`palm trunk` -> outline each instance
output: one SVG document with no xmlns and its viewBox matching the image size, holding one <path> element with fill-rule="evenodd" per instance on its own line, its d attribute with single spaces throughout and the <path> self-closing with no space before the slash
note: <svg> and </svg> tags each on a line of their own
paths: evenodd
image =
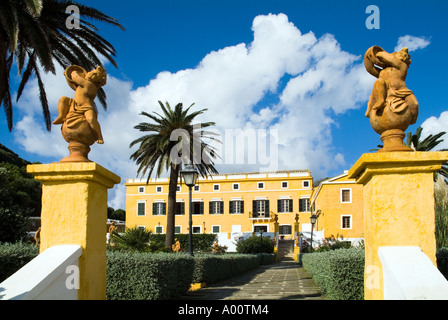
<svg viewBox="0 0 448 320">
<path fill-rule="evenodd" d="M 176 201 L 176 195 L 178 179 L 180 167 L 181 166 L 177 165 L 171 168 L 169 186 L 168 201 L 167 218 L 166 235 L 165 246 L 170 248 L 174 242 L 175 215 Z"/>
</svg>

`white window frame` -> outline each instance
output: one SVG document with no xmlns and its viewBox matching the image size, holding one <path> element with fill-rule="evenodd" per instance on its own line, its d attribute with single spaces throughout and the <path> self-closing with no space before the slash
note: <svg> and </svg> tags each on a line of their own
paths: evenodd
<svg viewBox="0 0 448 320">
<path fill-rule="evenodd" d="M 286 189 L 289 188 L 289 182 L 287 181 L 282 181 L 281 183 L 281 187 L 282 189 Z M 283 184 L 286 183 L 286 185 L 284 188 Z"/>
<path fill-rule="evenodd" d="M 193 187 L 193 191 L 198 192 L 200 192 L 200 185 L 196 185 Z M 197 187 L 197 191 L 196 189 Z"/>
<path fill-rule="evenodd" d="M 139 186 L 138 189 L 138 193 L 145 193 L 145 187 L 143 186 Z"/>
<path fill-rule="evenodd" d="M 232 190 L 240 190 L 240 184 L 238 183 L 233 183 L 232 186 Z M 237 188 L 234 187 L 237 186 Z"/>
<path fill-rule="evenodd" d="M 175 230 L 177 229 L 175 228 L 179 228 L 179 232 L 177 233 L 175 231 L 175 234 L 180 234 L 182 233 L 182 226 L 180 225 L 175 225 L 174 231 Z"/>
<path fill-rule="evenodd" d="M 156 186 L 156 193 L 162 193 L 163 191 L 163 186 Z M 160 187 L 160 192 L 159 190 Z"/>
<path fill-rule="evenodd" d="M 200 234 L 204 233 L 202 231 L 202 226 L 198 225 L 193 225 L 192 228 L 192 233 L 195 234 Z M 194 230 L 193 232 L 194 228 L 199 228 L 199 232 L 194 232 Z"/>
<path fill-rule="evenodd" d="M 220 191 L 220 184 L 213 184 L 213 191 L 216 192 Z M 219 188 L 215 189 L 216 185 L 218 187 Z"/>
<path fill-rule="evenodd" d="M 310 188 L 311 186 L 310 180 L 303 180 L 302 183 L 302 187 L 305 188 Z M 308 186 L 305 186 L 305 182 L 309 183 L 308 184 Z"/>
<path fill-rule="evenodd" d="M 353 215 L 344 214 L 346 215 L 341 215 L 341 229 L 347 230 L 351 230 L 352 228 L 353 223 L 352 216 Z M 343 226 L 343 222 L 344 218 L 348 218 L 347 217 L 349 218 L 350 226 L 351 227 L 347 227 L 349 228 Z"/>
<path fill-rule="evenodd" d="M 257 182 L 257 189 L 265 189 L 265 182 Z M 260 187 L 260 184 L 262 184 L 262 187 Z"/>
<path fill-rule="evenodd" d="M 352 189 L 350 188 L 341 188 L 340 191 L 340 203 L 352 203 Z M 343 191 L 349 191 L 350 198 L 349 201 L 343 201 Z"/>
<path fill-rule="evenodd" d="M 176 192 L 181 192 L 181 186 L 179 185 L 177 185 L 176 190 Z"/>
<path fill-rule="evenodd" d="M 212 229 L 211 229 L 213 234 L 216 234 L 221 232 L 221 225 L 212 225 Z M 220 229 L 219 230 L 218 232 L 214 232 L 213 229 L 214 228 L 216 227 Z"/>
<path fill-rule="evenodd" d="M 147 204 L 146 206 L 147 201 L 145 200 L 137 200 L 137 207 L 136 214 L 139 218 L 140 217 L 146 216 L 147 208 Z M 139 215 L 139 204 L 144 204 L 144 213 L 143 215 Z"/>
</svg>

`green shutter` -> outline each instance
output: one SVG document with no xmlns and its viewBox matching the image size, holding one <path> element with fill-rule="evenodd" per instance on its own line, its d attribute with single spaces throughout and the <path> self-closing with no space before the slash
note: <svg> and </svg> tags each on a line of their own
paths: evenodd
<svg viewBox="0 0 448 320">
<path fill-rule="evenodd" d="M 244 213 L 244 201 L 240 201 L 241 207 L 241 213 Z"/>
<path fill-rule="evenodd" d="M 283 212 L 282 204 L 282 200 L 278 199 L 277 202 L 277 212 Z"/>
<path fill-rule="evenodd" d="M 185 215 L 185 204 L 183 201 L 181 204 L 181 215 Z M 180 232 L 181 231 L 177 232 L 180 233 Z"/>
<path fill-rule="evenodd" d="M 162 205 L 162 214 L 165 215 L 166 215 L 166 209 L 167 205 L 168 204 L 164 203 Z"/>
<path fill-rule="evenodd" d="M 293 212 L 293 201 L 291 198 L 289 201 L 289 212 Z"/>
<path fill-rule="evenodd" d="M 213 203 L 215 202 L 211 201 L 209 203 L 209 214 L 213 214 Z"/>
<path fill-rule="evenodd" d="M 229 201 L 229 213 L 232 214 L 233 212 L 234 201 Z"/>
<path fill-rule="evenodd" d="M 200 214 L 204 214 L 204 202 L 200 202 Z"/>
<path fill-rule="evenodd" d="M 154 202 L 153 205 L 153 210 L 152 214 L 155 215 L 157 214 L 157 203 Z"/>
<path fill-rule="evenodd" d="M 224 202 L 222 201 L 220 201 L 220 209 L 219 213 L 222 214 L 224 213 Z"/>
</svg>

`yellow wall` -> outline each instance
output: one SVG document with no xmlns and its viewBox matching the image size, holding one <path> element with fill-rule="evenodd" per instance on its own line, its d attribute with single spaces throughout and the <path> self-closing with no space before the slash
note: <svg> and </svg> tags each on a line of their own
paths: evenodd
<svg viewBox="0 0 448 320">
<path fill-rule="evenodd" d="M 347 173 L 330 179 L 323 182 L 313 191 L 312 202 L 315 208 L 315 212 L 321 210 L 321 215 L 319 216 L 317 226 L 319 231 L 324 229 L 325 237 L 330 237 L 332 234 L 334 237 L 341 236 L 345 239 L 352 238 L 364 238 L 363 191 L 363 186 L 355 183 L 355 180 L 351 180 L 347 178 Z M 341 189 L 350 190 L 351 198 L 349 202 L 341 202 Z M 350 216 L 350 228 L 343 228 L 342 222 L 343 216 Z"/>
<path fill-rule="evenodd" d="M 310 197 L 312 190 L 312 178 L 309 170 L 297 170 L 295 171 L 285 171 L 273 173 L 248 173 L 215 175 L 207 179 L 201 179 L 197 182 L 200 187 L 200 191 L 193 191 L 193 201 L 200 198 L 204 203 L 204 215 L 193 215 L 193 227 L 200 227 L 200 233 L 212 233 L 212 226 L 220 225 L 220 232 L 230 233 L 236 229 L 231 226 L 241 226 L 241 232 L 253 232 L 255 225 L 266 225 L 269 232 L 275 232 L 273 214 L 278 214 L 278 225 L 291 225 L 291 237 L 294 232 L 295 215 L 299 212 L 299 198 L 304 197 Z M 159 224 L 163 227 L 163 234 L 166 230 L 166 215 L 152 215 L 152 205 L 157 199 L 167 203 L 168 195 L 168 179 L 151 180 L 147 186 L 145 180 L 129 179 L 126 184 L 127 188 L 126 205 L 126 227 L 142 226 L 154 232 Z M 185 202 L 185 215 L 175 215 L 175 225 L 181 227 L 181 233 L 188 233 L 188 206 L 189 200 L 188 187 L 182 183 L 181 190 L 177 192 L 177 201 Z M 265 197 L 269 202 L 269 207 L 271 214 L 270 219 L 251 219 L 250 214 L 252 210 L 252 201 L 260 197 Z M 278 213 L 277 199 L 290 197 L 293 201 L 293 211 L 289 213 Z M 241 198 L 244 202 L 244 214 L 229 214 L 229 201 L 237 198 Z M 224 214 L 209 214 L 209 202 L 218 199 L 224 202 Z M 146 216 L 137 216 L 137 205 L 138 201 L 146 201 Z M 300 223 L 309 221 L 310 212 L 300 213 Z M 219 192 L 213 190 L 213 184 L 220 184 Z M 264 182 L 264 189 L 258 189 L 258 182 Z M 232 190 L 234 183 L 239 183 L 239 190 Z M 288 182 L 288 188 L 282 188 L 282 182 Z M 162 192 L 156 192 L 156 187 L 162 187 Z M 304 187 L 303 182 L 308 180 L 308 187 Z M 139 187 L 144 187 L 144 193 L 139 192 Z"/>
</svg>

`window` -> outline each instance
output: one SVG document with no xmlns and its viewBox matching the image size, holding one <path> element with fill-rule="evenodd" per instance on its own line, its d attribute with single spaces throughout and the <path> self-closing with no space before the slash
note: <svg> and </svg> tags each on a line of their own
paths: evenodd
<svg viewBox="0 0 448 320">
<path fill-rule="evenodd" d="M 269 200 L 253 200 L 253 211 L 252 213 L 254 218 L 261 217 L 269 217 Z"/>
<path fill-rule="evenodd" d="M 232 214 L 240 214 L 244 213 L 244 201 L 238 200 L 234 200 L 229 202 L 229 213 Z"/>
<path fill-rule="evenodd" d="M 224 210 L 224 202 L 222 201 L 210 201 L 209 204 L 209 213 L 212 214 L 223 214 Z"/>
<path fill-rule="evenodd" d="M 160 234 L 163 233 L 163 226 L 156 226 L 155 228 L 155 232 L 156 234 Z"/>
<path fill-rule="evenodd" d="M 200 186 L 199 185 L 195 185 L 193 188 L 194 191 L 200 191 Z"/>
<path fill-rule="evenodd" d="M 138 192 L 140 193 L 144 193 L 145 191 L 145 187 L 138 187 Z"/>
<path fill-rule="evenodd" d="M 181 186 L 179 185 L 177 185 L 177 187 L 176 191 L 179 192 L 181 191 Z"/>
<path fill-rule="evenodd" d="M 201 202 L 193 202 L 192 205 L 193 208 L 192 213 L 194 215 L 200 215 L 204 214 L 204 204 L 201 200 Z"/>
<path fill-rule="evenodd" d="M 309 188 L 310 186 L 310 181 L 308 180 L 304 180 L 302 183 L 303 188 Z"/>
<path fill-rule="evenodd" d="M 255 225 L 254 228 L 254 232 L 258 234 L 261 230 L 264 233 L 268 232 L 268 226 L 264 225 Z"/>
<path fill-rule="evenodd" d="M 347 216 L 341 216 L 341 229 L 351 229 L 351 216 L 349 215 L 345 215 Z"/>
<path fill-rule="evenodd" d="M 310 199 L 308 198 L 301 198 L 303 199 L 299 199 L 299 212 L 310 212 Z"/>
<path fill-rule="evenodd" d="M 162 186 L 158 186 L 157 185 L 156 190 L 157 193 L 161 193 L 163 189 Z"/>
<path fill-rule="evenodd" d="M 181 232 L 181 226 L 175 226 L 174 230 L 175 234 L 180 234 Z"/>
<path fill-rule="evenodd" d="M 166 215 L 166 203 L 162 202 L 154 202 L 153 205 L 153 215 Z"/>
<path fill-rule="evenodd" d="M 146 214 L 146 201 L 138 201 L 137 204 L 137 216 L 145 216 Z"/>
<path fill-rule="evenodd" d="M 220 233 L 220 229 L 221 230 L 219 225 L 213 225 L 212 228 L 212 233 Z"/>
<path fill-rule="evenodd" d="M 281 182 L 281 187 L 284 188 L 288 188 L 288 181 L 285 181 Z"/>
<path fill-rule="evenodd" d="M 341 189 L 341 203 L 350 203 L 352 202 L 351 195 L 351 189 Z"/>
<path fill-rule="evenodd" d="M 233 183 L 232 188 L 234 190 L 239 190 L 239 183 Z"/>
<path fill-rule="evenodd" d="M 175 215 L 184 215 L 185 213 L 185 203 L 183 202 L 176 202 L 175 207 Z"/>
<path fill-rule="evenodd" d="M 218 184 L 214 184 L 213 187 L 213 191 L 219 191 L 220 189 L 220 185 Z"/>
<path fill-rule="evenodd" d="M 288 213 L 293 212 L 293 200 L 291 199 L 280 199 L 276 202 L 278 202 L 278 210 L 276 210 L 280 213 Z"/>
<path fill-rule="evenodd" d="M 292 233 L 292 229 L 291 225 L 280 225 L 279 228 L 279 234 L 286 235 L 290 235 Z"/>
<path fill-rule="evenodd" d="M 264 186 L 264 182 L 258 182 L 257 184 L 257 188 L 260 189 L 264 189 L 265 185 Z"/>
<path fill-rule="evenodd" d="M 192 232 L 193 234 L 197 234 L 201 233 L 201 227 L 199 226 L 193 226 L 192 228 Z"/>
</svg>

